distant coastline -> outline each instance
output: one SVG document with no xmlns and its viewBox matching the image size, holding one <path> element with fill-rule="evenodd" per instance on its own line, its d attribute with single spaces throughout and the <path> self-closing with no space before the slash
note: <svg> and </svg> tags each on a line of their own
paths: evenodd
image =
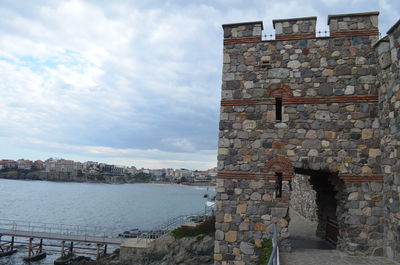
<svg viewBox="0 0 400 265">
<path fill-rule="evenodd" d="M 65 182 L 88 183 L 93 183 L 116 184 L 136 184 L 134 183 L 160 184 L 198 186 L 215 186 L 214 182 L 184 182 L 162 181 L 157 181 L 153 179 L 149 178 L 146 179 L 140 178 L 139 179 L 132 176 L 115 176 L 99 175 L 79 174 L 68 172 L 47 172 L 43 170 L 26 171 L 16 170 L 9 170 L 7 171 L 0 171 L 0 179 L 25 180 L 51 181 L 58 182 Z"/>
</svg>

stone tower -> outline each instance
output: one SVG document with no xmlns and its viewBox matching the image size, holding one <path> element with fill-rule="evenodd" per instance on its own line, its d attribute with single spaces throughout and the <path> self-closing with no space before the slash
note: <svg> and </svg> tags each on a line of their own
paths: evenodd
<svg viewBox="0 0 400 265">
<path fill-rule="evenodd" d="M 378 12 L 332 15 L 328 17 L 330 37 L 316 37 L 316 17 L 309 17 L 274 20 L 275 40 L 267 41 L 262 40 L 263 23 L 259 21 L 224 25 L 224 49 L 218 161 L 215 264 L 256 264 L 259 257 L 255 247 L 271 235 L 271 223 L 277 223 L 282 250 L 290 250 L 288 227 L 290 220 L 288 209 L 290 200 L 299 201 L 303 198 L 291 198 L 293 177 L 304 177 L 314 183 L 318 199 L 318 236 L 327 237 L 329 222 L 335 222 L 338 226 L 334 240 L 338 249 L 354 254 L 387 255 L 395 260 L 400 261 L 399 230 L 400 212 L 399 208 L 400 176 L 399 148 L 400 142 L 400 119 L 398 115 L 400 104 L 399 79 L 399 46 L 400 27 L 399 22 L 388 32 L 388 36 L 379 41 L 378 22 Z"/>
</svg>

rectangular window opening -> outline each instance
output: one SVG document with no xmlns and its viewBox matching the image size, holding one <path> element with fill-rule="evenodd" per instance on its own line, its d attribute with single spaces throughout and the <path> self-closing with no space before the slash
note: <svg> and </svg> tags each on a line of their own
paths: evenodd
<svg viewBox="0 0 400 265">
<path fill-rule="evenodd" d="M 276 114 L 276 119 L 277 121 L 281 121 L 282 119 L 282 98 L 276 98 L 275 108 Z"/>
<path fill-rule="evenodd" d="M 281 198 L 282 196 L 282 182 L 283 178 L 282 173 L 275 173 L 276 177 L 276 198 Z"/>
</svg>

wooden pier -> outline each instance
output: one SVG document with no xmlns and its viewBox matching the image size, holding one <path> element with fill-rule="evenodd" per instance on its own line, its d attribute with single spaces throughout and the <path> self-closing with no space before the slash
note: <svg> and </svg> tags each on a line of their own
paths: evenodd
<svg viewBox="0 0 400 265">
<path fill-rule="evenodd" d="M 7 236 L 21 237 L 28 238 L 34 238 L 54 240 L 80 242 L 113 245 L 119 245 L 127 240 L 124 238 L 119 238 L 95 236 L 85 235 L 73 235 L 61 234 L 41 232 L 22 231 L 14 230 L 10 230 L 0 229 L 0 235 Z"/>
<path fill-rule="evenodd" d="M 106 254 L 108 245 L 114 245 L 119 246 L 127 239 L 118 237 L 118 230 L 101 227 L 75 226 L 60 224 L 55 224 L 32 222 L 17 221 L 0 219 L 0 257 L 11 255 L 15 253 L 18 249 L 23 249 L 27 250 L 27 256 L 23 259 L 30 260 L 37 260 L 45 257 L 47 252 L 56 252 L 60 253 L 61 257 L 69 257 L 75 255 L 94 255 L 97 259 Z M 43 240 L 55 242 L 57 243 L 47 243 Z M 20 241 L 17 241 L 19 237 Z"/>
<path fill-rule="evenodd" d="M 55 252 L 60 253 L 60 260 L 66 260 L 75 255 L 94 255 L 97 259 L 107 254 L 107 246 L 112 245 L 122 247 L 121 249 L 134 249 L 147 248 L 152 241 L 160 237 L 179 226 L 185 224 L 196 223 L 205 220 L 211 216 L 213 211 L 213 206 L 208 206 L 203 210 L 191 215 L 183 215 L 172 218 L 150 230 L 141 231 L 137 230 L 134 234 L 134 238 L 125 238 L 118 235 L 130 236 L 129 232 L 120 233 L 122 232 L 114 228 L 109 228 L 94 226 L 84 226 L 21 221 L 0 219 L 0 257 L 14 254 L 17 250 L 22 249 L 27 250 L 27 260 L 32 260 L 45 257 L 47 252 Z"/>
</svg>

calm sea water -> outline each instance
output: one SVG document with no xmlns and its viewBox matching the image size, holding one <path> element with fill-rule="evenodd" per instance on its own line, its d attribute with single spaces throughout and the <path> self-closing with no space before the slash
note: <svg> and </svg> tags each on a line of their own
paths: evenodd
<svg viewBox="0 0 400 265">
<path fill-rule="evenodd" d="M 107 184 L 72 183 L 63 183 L 40 181 L 20 181 L 0 179 L 0 219 L 23 220 L 39 222 L 112 227 L 122 232 L 134 228 L 149 229 L 172 217 L 184 214 L 190 214 L 204 209 L 206 200 L 203 195 L 215 196 L 215 188 L 171 185 L 143 184 L 121 184 L 117 185 Z M 21 258 L 23 253 L 11 258 L 0 258 L 0 265 L 13 264 L 23 264 Z M 51 264 L 58 255 L 52 255 L 43 261 L 30 264 Z"/>
</svg>

